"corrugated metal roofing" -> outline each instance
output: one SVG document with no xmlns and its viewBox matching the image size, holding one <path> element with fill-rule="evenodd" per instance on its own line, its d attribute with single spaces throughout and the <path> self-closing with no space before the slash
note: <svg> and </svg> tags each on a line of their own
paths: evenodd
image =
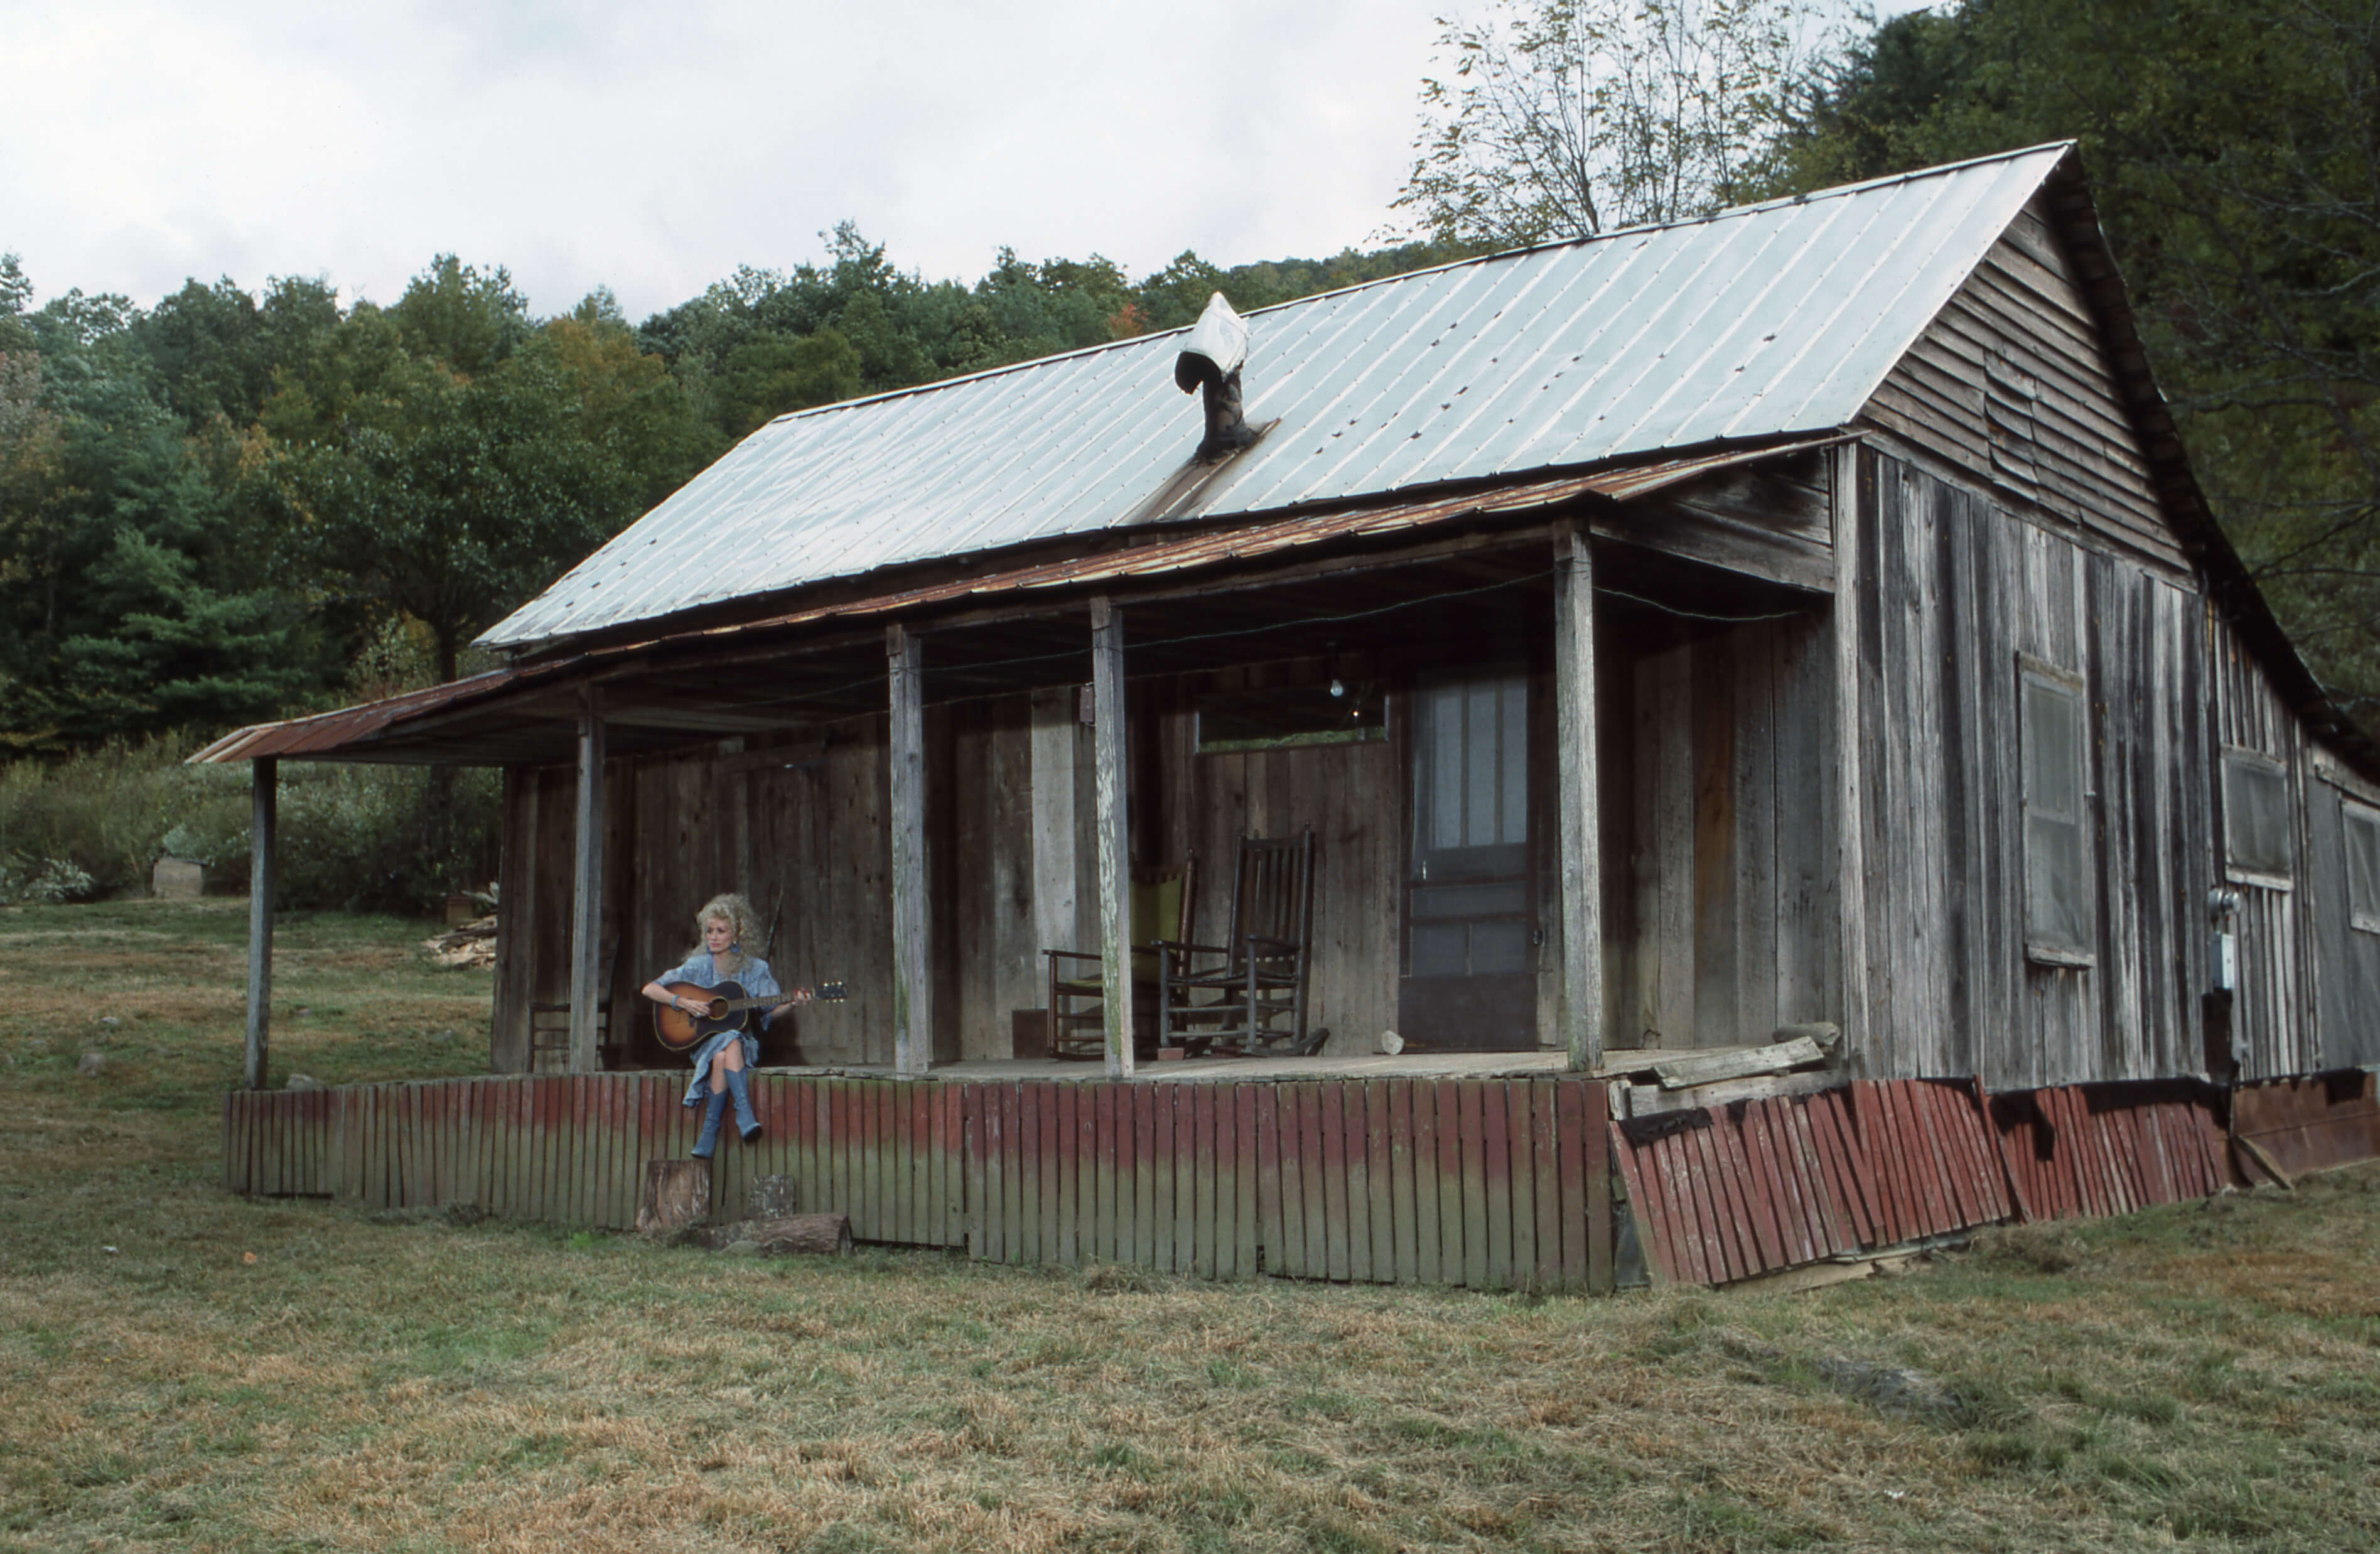
<svg viewBox="0 0 2380 1554">
<path fill-rule="evenodd" d="M 1523 475 L 1719 443 L 1828 430 L 1847 424 L 2070 150 L 2055 145 L 1670 225 L 1508 253 L 1282 305 L 1249 315 L 1254 339 L 1245 375 L 1248 420 L 1280 423 L 1168 518 L 1215 518 L 1377 497 L 1455 481 Z M 776 419 L 481 637 L 484 646 L 521 647 L 899 565 L 1121 526 L 1183 468 L 1202 431 L 1197 404 L 1173 386 L 1178 331 Z"/>
</svg>

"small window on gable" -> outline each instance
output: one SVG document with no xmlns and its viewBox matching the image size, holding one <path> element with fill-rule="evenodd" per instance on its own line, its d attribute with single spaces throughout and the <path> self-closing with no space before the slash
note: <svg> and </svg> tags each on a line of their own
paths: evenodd
<svg viewBox="0 0 2380 1554">
<path fill-rule="evenodd" d="M 2095 919 L 2093 859 L 2087 813 L 2087 748 L 2083 685 L 2078 676 L 2030 658 L 2020 660 L 2025 863 L 2025 940 L 2028 958 L 2049 965 L 2093 965 Z"/>
<path fill-rule="evenodd" d="M 2350 925 L 2354 929 L 2380 934 L 2380 810 L 2350 802 L 2343 806 Z"/>
<path fill-rule="evenodd" d="M 2222 794 L 2228 877 L 2238 881 L 2275 889 L 2289 889 L 2294 872 L 2290 797 L 2286 768 L 2277 759 L 2255 751 L 2228 747 L 2224 750 Z"/>
</svg>

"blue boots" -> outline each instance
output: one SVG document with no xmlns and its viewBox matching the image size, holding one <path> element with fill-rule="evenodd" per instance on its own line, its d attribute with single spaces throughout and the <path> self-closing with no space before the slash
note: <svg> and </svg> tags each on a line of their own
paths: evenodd
<svg viewBox="0 0 2380 1554">
<path fill-rule="evenodd" d="M 725 1080 L 726 1089 L 712 1089 L 708 1097 L 698 1138 L 691 1152 L 692 1159 L 710 1159 L 715 1153 L 722 1115 L 732 1097 L 739 1135 L 747 1144 L 758 1139 L 763 1130 L 751 1106 L 747 1074 L 740 1068 L 732 1070 L 718 1069 L 715 1074 Z"/>
<path fill-rule="evenodd" d="M 693 1159 L 709 1159 L 714 1155 L 721 1123 L 728 1098 L 725 1092 L 714 1089 L 709 1095 L 698 1140 L 690 1152 Z"/>
<path fill-rule="evenodd" d="M 751 1105 L 747 1072 L 740 1067 L 723 1071 L 729 1093 L 732 1098 L 740 1137 L 747 1144 L 757 1140 L 762 1130 Z"/>
</svg>

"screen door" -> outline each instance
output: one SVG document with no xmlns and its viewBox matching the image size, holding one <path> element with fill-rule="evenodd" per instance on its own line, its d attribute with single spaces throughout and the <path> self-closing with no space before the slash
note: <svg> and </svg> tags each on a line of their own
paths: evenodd
<svg viewBox="0 0 2380 1554">
<path fill-rule="evenodd" d="M 1413 829 L 1405 889 L 1405 965 L 1399 1002 L 1400 1032 L 1427 1050 L 1523 1050 L 1536 1046 L 1536 940 L 1527 753 L 1528 682 L 1523 674 L 1425 685 L 1415 693 L 1413 720 Z"/>
</svg>

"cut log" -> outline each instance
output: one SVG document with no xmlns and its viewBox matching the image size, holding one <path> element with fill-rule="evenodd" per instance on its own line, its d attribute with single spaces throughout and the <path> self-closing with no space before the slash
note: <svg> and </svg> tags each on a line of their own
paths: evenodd
<svg viewBox="0 0 2380 1554">
<path fill-rule="evenodd" d="M 710 1162 L 693 1159 L 659 1159 L 647 1162 L 637 1221 L 638 1233 L 657 1237 L 667 1236 L 707 1219 L 710 1207 Z"/>
<path fill-rule="evenodd" d="M 739 1249 L 752 1254 L 771 1255 L 803 1254 L 847 1257 L 854 1247 L 848 1215 L 841 1213 L 817 1213 L 753 1219 L 701 1232 L 700 1240 L 714 1249 Z"/>
<path fill-rule="evenodd" d="M 1663 1088 L 1675 1089 L 1765 1074 L 1780 1073 L 1822 1062 L 1826 1055 L 1816 1041 L 1803 1036 L 1790 1041 L 1755 1049 L 1680 1057 L 1651 1065 Z"/>
<path fill-rule="evenodd" d="M 749 1218 L 755 1220 L 782 1219 L 798 1215 L 802 1210 L 798 1177 L 788 1174 L 771 1174 L 759 1177 L 753 1184 L 747 1196 L 747 1211 Z"/>
</svg>

